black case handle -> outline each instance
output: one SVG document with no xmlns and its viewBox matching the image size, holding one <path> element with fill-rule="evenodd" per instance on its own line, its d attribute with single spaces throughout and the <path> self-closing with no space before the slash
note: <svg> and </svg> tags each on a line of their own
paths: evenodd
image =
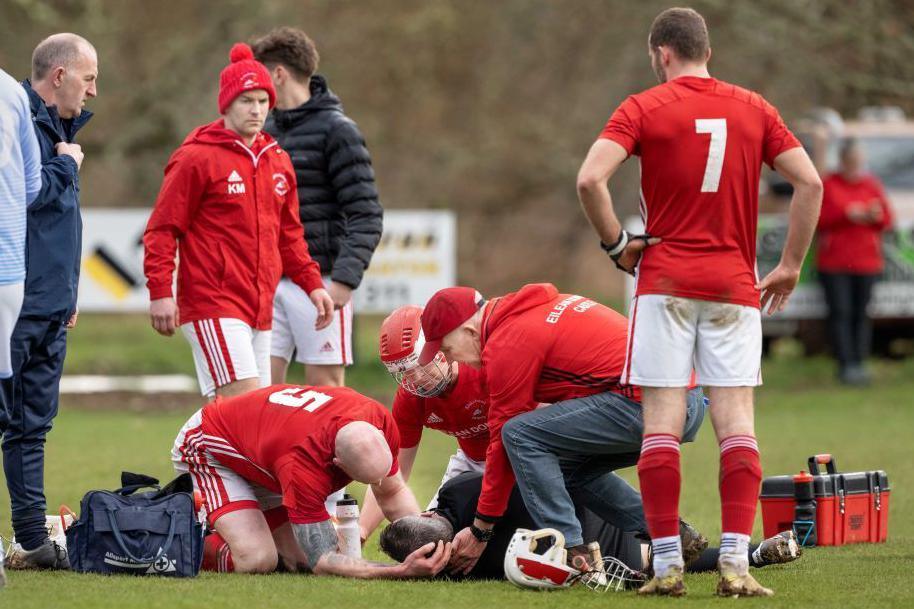
<svg viewBox="0 0 914 609">
<path fill-rule="evenodd" d="M 838 472 L 835 457 L 831 454 L 826 453 L 824 454 L 819 454 L 809 457 L 808 461 L 809 471 L 812 475 L 816 476 L 821 475 L 818 465 L 822 464 L 826 465 L 826 470 L 828 474 L 837 474 Z"/>
</svg>

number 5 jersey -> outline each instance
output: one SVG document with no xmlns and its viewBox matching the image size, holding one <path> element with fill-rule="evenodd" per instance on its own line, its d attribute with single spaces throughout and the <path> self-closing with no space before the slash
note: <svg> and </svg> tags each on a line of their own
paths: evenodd
<svg viewBox="0 0 914 609">
<path fill-rule="evenodd" d="M 333 463 L 336 434 L 340 428 L 354 421 L 365 421 L 377 427 L 385 437 L 394 460 L 388 477 L 398 473 L 399 433 L 390 412 L 378 402 L 346 387 L 318 387 L 287 385 L 276 385 L 239 396 L 210 403 L 202 411 L 202 441 L 219 462 L 253 483 L 281 494 L 291 522 L 299 524 L 323 521 L 329 518 L 324 503 L 329 494 L 347 485 L 352 479 Z"/>
</svg>

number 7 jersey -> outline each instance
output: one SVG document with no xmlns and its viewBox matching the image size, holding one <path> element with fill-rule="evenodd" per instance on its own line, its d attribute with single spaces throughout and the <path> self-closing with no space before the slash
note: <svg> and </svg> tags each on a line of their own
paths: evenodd
<svg viewBox="0 0 914 609">
<path fill-rule="evenodd" d="M 771 166 L 778 155 L 801 144 L 784 124 L 776 109 L 758 94 L 712 78 L 683 76 L 626 99 L 612 115 L 599 137 L 615 141 L 630 154 L 641 157 L 641 213 L 648 233 L 663 240 L 660 244 L 645 249 L 637 274 L 636 294 L 663 294 L 759 307 L 759 293 L 756 289 L 756 242 L 759 184 L 762 162 Z"/>
<path fill-rule="evenodd" d="M 316 387 L 289 385 L 275 385 L 235 397 L 213 402 L 203 407 L 202 418 L 203 442 L 218 461 L 247 480 L 283 496 L 283 502 L 293 523 L 319 522 L 328 518 L 324 503 L 327 496 L 351 482 L 351 478 L 333 463 L 336 433 L 343 426 L 354 421 L 365 421 L 377 427 L 384 435 L 393 457 L 393 463 L 388 476 L 398 472 L 399 433 L 390 412 L 378 402 L 346 387 Z"/>
</svg>

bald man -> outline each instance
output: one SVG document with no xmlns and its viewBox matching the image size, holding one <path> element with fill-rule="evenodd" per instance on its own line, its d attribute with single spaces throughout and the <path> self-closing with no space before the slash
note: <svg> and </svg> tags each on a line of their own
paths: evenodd
<svg viewBox="0 0 914 609">
<path fill-rule="evenodd" d="M 444 568 L 450 556 L 449 543 L 428 544 L 397 564 L 374 563 L 340 554 L 337 535 L 325 506 L 325 497 L 354 480 L 370 485 L 385 516 L 390 520 L 419 512 L 416 499 L 401 477 L 397 458 L 400 437 L 390 413 L 381 404 L 348 388 L 276 385 L 231 398 L 212 402 L 193 415 L 178 434 L 171 456 L 177 472 L 189 472 L 203 499 L 203 508 L 215 533 L 205 538 L 203 566 L 205 570 L 264 573 L 278 569 L 363 578 L 395 578 L 432 577 Z"/>
<path fill-rule="evenodd" d="M 86 102 L 97 95 L 98 60 L 94 46 L 78 35 L 66 33 L 52 35 L 39 43 L 32 55 L 31 78 L 22 82 L 40 150 L 41 187 L 26 213 L 26 273 L 22 305 L 10 339 L 11 377 L 2 380 L 3 406 L 0 418 L 5 476 L 11 499 L 12 528 L 19 547 L 6 560 L 10 568 L 69 569 L 66 551 L 49 539 L 45 526 L 46 501 L 44 493 L 44 441 L 58 410 L 59 384 L 66 353 L 67 331 L 76 324 L 77 296 L 81 254 L 80 173 L 83 154 L 74 137 L 93 115 L 85 109 Z"/>
</svg>

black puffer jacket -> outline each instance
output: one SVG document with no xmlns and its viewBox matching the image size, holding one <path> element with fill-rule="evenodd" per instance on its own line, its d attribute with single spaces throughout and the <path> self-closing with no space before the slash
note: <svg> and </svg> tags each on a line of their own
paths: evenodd
<svg viewBox="0 0 914 609">
<path fill-rule="evenodd" d="M 299 107 L 291 110 L 273 110 L 264 127 L 290 155 L 296 174 L 301 217 L 311 257 L 320 265 L 322 274 L 331 274 L 331 279 L 354 288 L 358 287 L 380 238 L 382 230 L 383 210 L 379 202 L 370 156 L 363 137 L 355 123 L 344 114 L 340 100 L 331 92 L 322 76 L 316 75 L 311 78 L 311 99 Z"/>
</svg>

